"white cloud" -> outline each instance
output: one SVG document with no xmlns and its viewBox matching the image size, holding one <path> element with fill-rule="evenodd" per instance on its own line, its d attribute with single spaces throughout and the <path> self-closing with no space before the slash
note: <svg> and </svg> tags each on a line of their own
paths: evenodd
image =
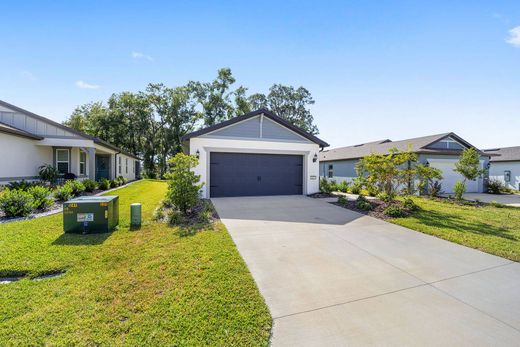
<svg viewBox="0 0 520 347">
<path fill-rule="evenodd" d="M 85 82 L 81 80 L 77 80 L 75 84 L 78 88 L 85 89 L 99 89 L 100 87 L 99 85 L 91 84 Z"/>
<path fill-rule="evenodd" d="M 154 61 L 153 57 L 152 57 L 149 55 L 143 54 L 145 53 L 133 51 L 131 54 L 132 58 L 139 60 L 144 59 L 150 61 Z"/>
<path fill-rule="evenodd" d="M 512 45 L 518 47 L 520 47 L 520 26 L 517 26 L 509 31 L 510 37 L 505 41 Z"/>
</svg>

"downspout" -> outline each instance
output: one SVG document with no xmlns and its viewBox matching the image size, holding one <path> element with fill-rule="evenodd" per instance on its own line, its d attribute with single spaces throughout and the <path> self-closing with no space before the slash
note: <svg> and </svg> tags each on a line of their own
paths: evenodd
<svg viewBox="0 0 520 347">
<path fill-rule="evenodd" d="M 114 174 L 114 178 L 112 179 L 116 179 L 118 177 L 117 173 L 118 167 L 118 160 L 117 162 L 118 156 L 121 152 L 121 151 L 115 153 Z"/>
</svg>

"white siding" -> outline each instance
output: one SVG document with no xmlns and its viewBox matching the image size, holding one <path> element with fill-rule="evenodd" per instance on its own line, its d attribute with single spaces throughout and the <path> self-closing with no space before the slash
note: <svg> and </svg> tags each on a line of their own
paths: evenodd
<svg viewBox="0 0 520 347">
<path fill-rule="evenodd" d="M 0 133 L 0 158 L 1 162 L 0 169 L 0 181 L 10 177 L 19 177 L 38 176 L 38 167 L 45 164 L 52 164 L 53 158 L 52 147 L 36 146 L 37 140 L 32 140 L 27 138 Z"/>
<path fill-rule="evenodd" d="M 136 179 L 135 176 L 135 172 L 134 167 L 136 159 L 133 158 L 129 156 L 122 154 L 118 154 L 117 157 L 117 164 L 116 168 L 117 172 L 116 177 L 121 176 L 125 177 L 128 181 L 132 181 Z M 119 173 L 119 158 L 121 158 L 121 173 Z M 127 165 L 128 162 L 128 167 Z M 128 168 L 128 173 L 127 171 Z"/>
</svg>

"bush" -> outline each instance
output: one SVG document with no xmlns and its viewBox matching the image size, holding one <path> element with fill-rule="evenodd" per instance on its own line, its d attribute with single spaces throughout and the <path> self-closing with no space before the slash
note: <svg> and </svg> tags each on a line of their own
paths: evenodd
<svg viewBox="0 0 520 347">
<path fill-rule="evenodd" d="M 198 165 L 198 159 L 194 156 L 187 155 L 183 153 L 179 153 L 169 160 L 170 169 L 166 176 L 168 180 L 168 187 L 167 197 L 173 204 L 177 208 L 185 215 L 199 202 L 199 192 L 205 183 L 200 183 L 200 175 L 197 175 L 191 170 Z"/>
<path fill-rule="evenodd" d="M 73 192 L 72 188 L 70 184 L 65 184 L 57 188 L 54 192 L 54 196 L 57 200 L 62 201 L 66 201 L 72 198 L 73 196 Z"/>
<path fill-rule="evenodd" d="M 461 200 L 463 199 L 463 195 L 466 191 L 466 188 L 464 183 L 460 181 L 457 181 L 454 186 L 454 189 L 453 187 L 455 197 L 457 200 Z"/>
<path fill-rule="evenodd" d="M 367 194 L 372 197 L 376 197 L 379 192 L 379 190 L 374 185 L 368 184 L 367 183 L 366 188 Z"/>
<path fill-rule="evenodd" d="M 344 193 L 348 193 L 349 188 L 350 184 L 350 183 L 346 181 L 342 181 L 339 185 L 338 183 L 338 189 L 339 191 Z"/>
<path fill-rule="evenodd" d="M 493 201 L 490 202 L 489 205 L 496 208 L 504 208 L 505 206 L 504 204 L 498 203 L 499 202 L 493 200 Z"/>
<path fill-rule="evenodd" d="M 33 205 L 34 201 L 33 196 L 29 193 L 25 191 L 21 190 L 17 190 L 7 189 L 0 196 L 0 208 L 6 216 L 11 217 L 28 216 L 33 210 Z"/>
<path fill-rule="evenodd" d="M 30 182 L 23 180 L 19 181 L 14 181 L 7 184 L 7 188 L 11 190 L 18 190 L 27 191 L 32 187 L 40 185 L 36 182 Z"/>
<path fill-rule="evenodd" d="M 54 184 L 59 176 L 59 172 L 58 169 L 52 166 L 47 164 L 48 165 L 43 165 L 39 167 L 39 176 L 42 181 L 46 181 L 52 184 Z"/>
<path fill-rule="evenodd" d="M 206 200 L 202 200 L 201 202 L 202 206 L 201 210 L 199 213 L 198 218 L 198 222 L 205 224 L 207 224 L 211 222 L 213 216 L 213 212 L 214 212 L 213 206 L 210 201 Z"/>
<path fill-rule="evenodd" d="M 360 194 L 356 200 L 356 207 L 359 209 L 368 211 L 373 209 L 373 207 L 370 203 L 364 196 L 361 195 Z"/>
<path fill-rule="evenodd" d="M 504 186 L 501 181 L 494 179 L 490 179 L 488 183 L 488 193 L 493 194 L 499 194 L 503 191 L 504 187 Z"/>
<path fill-rule="evenodd" d="M 405 198 L 403 202 L 403 204 L 404 208 L 410 211 L 415 211 L 419 210 L 419 206 L 410 198 Z"/>
<path fill-rule="evenodd" d="M 86 193 L 87 192 L 92 192 L 96 189 L 98 185 L 96 181 L 90 179 L 86 179 L 82 181 L 83 184 L 85 188 Z"/>
<path fill-rule="evenodd" d="M 126 178 L 122 176 L 118 176 L 117 179 L 119 181 L 120 185 L 123 185 L 127 183 L 129 181 Z"/>
<path fill-rule="evenodd" d="M 111 181 L 105 178 L 101 178 L 99 182 L 98 187 L 101 190 L 107 190 L 111 188 Z"/>
<path fill-rule="evenodd" d="M 328 180 L 325 178 L 321 178 L 320 183 L 320 192 L 327 194 L 330 194 L 332 191 L 332 187 Z"/>
<path fill-rule="evenodd" d="M 350 189 L 350 192 L 353 194 L 359 194 L 361 191 L 361 187 L 358 185 L 354 184 Z"/>
<path fill-rule="evenodd" d="M 115 179 L 110 180 L 110 186 L 113 188 L 118 187 L 120 186 L 120 182 L 117 178 Z"/>
<path fill-rule="evenodd" d="M 396 218 L 400 217 L 404 217 L 406 216 L 406 212 L 405 209 L 397 205 L 392 205 L 388 207 L 382 212 L 386 215 L 390 217 Z"/>
<path fill-rule="evenodd" d="M 175 210 L 171 210 L 169 214 L 168 215 L 168 220 L 169 224 L 176 225 L 180 225 L 185 224 L 187 223 L 187 219 L 186 216 L 179 211 Z"/>
<path fill-rule="evenodd" d="M 69 180 L 64 184 L 70 186 L 72 193 L 74 196 L 78 196 L 82 194 L 85 190 L 85 186 L 84 185 L 81 181 L 75 180 Z"/>
<path fill-rule="evenodd" d="M 344 206 L 345 205 L 348 203 L 348 199 L 345 196 L 341 195 L 338 198 L 337 203 Z"/>
<path fill-rule="evenodd" d="M 437 197 L 442 191 L 442 183 L 441 185 L 440 181 L 434 181 L 430 184 L 429 189 L 429 193 L 430 197 Z"/>
<path fill-rule="evenodd" d="M 33 208 L 36 209 L 44 210 L 53 205 L 54 200 L 51 196 L 51 191 L 49 188 L 41 186 L 36 186 L 29 188 L 28 192 L 33 198 Z"/>
<path fill-rule="evenodd" d="M 382 193 L 377 194 L 377 198 L 382 201 L 385 202 L 389 202 L 393 201 L 395 197 L 394 198 L 393 194 L 389 194 L 385 192 L 380 192 Z"/>
</svg>

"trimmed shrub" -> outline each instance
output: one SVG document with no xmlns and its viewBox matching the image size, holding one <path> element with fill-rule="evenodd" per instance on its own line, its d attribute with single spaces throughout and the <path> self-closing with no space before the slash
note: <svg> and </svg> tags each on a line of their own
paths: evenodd
<svg viewBox="0 0 520 347">
<path fill-rule="evenodd" d="M 82 181 L 83 185 L 84 185 L 86 193 L 87 192 L 92 192 L 97 188 L 98 184 L 96 181 L 90 179 L 86 179 Z"/>
<path fill-rule="evenodd" d="M 337 203 L 341 205 L 345 205 L 348 203 L 348 199 L 345 196 L 341 195 L 338 198 Z"/>
<path fill-rule="evenodd" d="M 349 189 L 350 183 L 346 181 L 342 181 L 339 185 L 338 183 L 338 189 L 339 191 L 344 193 L 348 193 Z"/>
<path fill-rule="evenodd" d="M 329 194 L 332 192 L 332 188 L 331 184 L 326 178 L 322 178 L 320 181 L 320 192 L 324 193 Z"/>
<path fill-rule="evenodd" d="M 390 217 L 396 218 L 400 217 L 404 217 L 406 216 L 406 212 L 405 209 L 397 205 L 392 205 L 388 207 L 382 212 L 386 215 Z"/>
<path fill-rule="evenodd" d="M 361 187 L 358 185 L 354 184 L 350 189 L 350 192 L 353 194 L 359 194 L 361 191 Z"/>
<path fill-rule="evenodd" d="M 391 195 L 385 192 L 380 192 L 382 193 L 377 194 L 377 198 L 382 201 L 385 202 L 390 202 L 394 200 L 394 196 Z"/>
<path fill-rule="evenodd" d="M 101 190 L 107 190 L 111 188 L 111 181 L 105 178 L 101 178 L 99 182 L 98 187 Z"/>
<path fill-rule="evenodd" d="M 62 201 L 66 201 L 72 198 L 73 196 L 73 191 L 71 185 L 65 184 L 57 188 L 54 192 L 54 196 L 57 200 Z"/>
<path fill-rule="evenodd" d="M 84 185 L 81 181 L 75 180 L 70 180 L 65 183 L 65 185 L 71 186 L 70 187 L 74 196 L 78 196 L 82 194 L 85 190 L 85 186 Z"/>
<path fill-rule="evenodd" d="M 56 168 L 51 165 L 47 164 L 48 165 L 43 165 L 39 167 L 39 176 L 42 181 L 46 181 L 52 184 L 54 184 L 59 176 L 59 172 L 57 168 Z"/>
<path fill-rule="evenodd" d="M 419 210 L 419 206 L 410 198 L 405 198 L 403 202 L 403 204 L 404 208 L 410 211 L 415 211 Z"/>
<path fill-rule="evenodd" d="M 505 188 L 501 181 L 494 179 L 490 179 L 488 183 L 488 192 L 492 194 L 500 194 L 503 190 Z"/>
<path fill-rule="evenodd" d="M 120 186 L 120 182 L 116 179 L 112 179 L 114 180 L 110 180 L 110 186 L 113 188 L 118 187 Z"/>
<path fill-rule="evenodd" d="M 7 184 L 7 188 L 11 190 L 18 190 L 27 191 L 32 187 L 40 185 L 36 182 L 30 182 L 23 180 L 19 181 L 14 181 Z"/>
<path fill-rule="evenodd" d="M 33 198 L 33 208 L 36 209 L 44 210 L 53 205 L 54 200 L 51 196 L 51 191 L 49 188 L 41 186 L 36 186 L 29 188 L 28 192 Z"/>
<path fill-rule="evenodd" d="M 497 201 L 494 200 L 490 202 L 489 205 L 496 208 L 502 208 L 506 207 L 505 205 L 497 202 Z"/>
<path fill-rule="evenodd" d="M 123 185 L 127 183 L 128 181 L 125 177 L 121 176 L 118 176 L 117 179 L 118 180 L 120 185 Z"/>
<path fill-rule="evenodd" d="M 466 191 L 466 188 L 464 183 L 460 181 L 457 181 L 454 186 L 453 188 L 455 197 L 457 200 L 461 200 L 463 199 L 463 195 Z"/>
<path fill-rule="evenodd" d="M 361 195 L 360 194 L 356 200 L 356 207 L 359 209 L 368 211 L 373 209 L 373 207 L 370 203 L 364 196 Z"/>
<path fill-rule="evenodd" d="M 0 196 L 0 208 L 6 216 L 11 217 L 15 217 L 26 216 L 30 214 L 33 210 L 33 206 L 34 200 L 32 195 L 26 191 L 20 190 L 6 189 Z"/>
</svg>

